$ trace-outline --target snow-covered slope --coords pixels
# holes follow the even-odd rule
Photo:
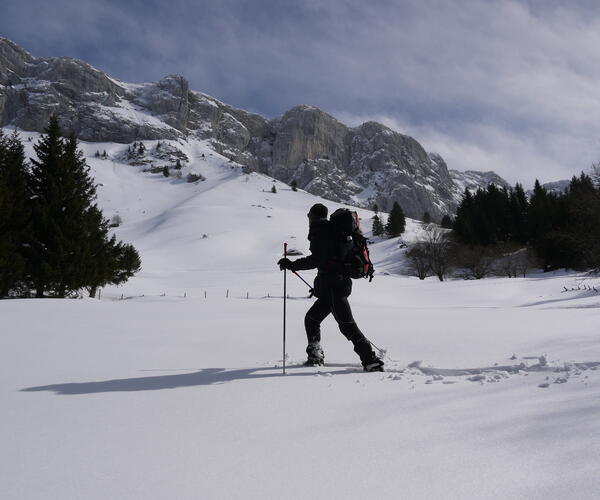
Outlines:
[[[599,489],[600,335],[597,328],[600,295],[582,284],[596,284],[593,278],[572,274],[535,275],[524,279],[438,282],[396,275],[403,256],[397,240],[382,240],[371,246],[377,272],[374,282],[355,281],[351,301],[357,323],[377,346],[388,349],[387,373],[363,374],[351,347],[330,317],[323,325],[323,342],[328,366],[321,368],[298,367],[304,356],[303,315],[312,302],[303,283],[288,273],[287,330],[288,375],[282,376],[282,274],[276,267],[284,241],[303,253],[308,249],[306,211],[318,198],[256,173],[248,175],[197,139],[187,142],[165,141],[187,155],[181,181],[112,159],[123,157],[128,145],[82,143],[99,186],[99,202],[108,217],[117,213],[124,219],[116,234],[140,249],[143,270],[122,288],[104,288],[100,300],[1,300],[0,387],[3,410],[0,417],[0,498],[176,499],[354,499],[441,498],[448,499],[565,498],[594,499]],[[417,238],[421,225],[409,220],[406,240]],[[193,169],[207,180],[186,184],[185,175]],[[36,134],[22,133],[29,153]],[[371,212],[359,210],[367,230]],[[156,148],[156,141],[144,141],[148,152]],[[108,159],[93,157],[106,148]],[[301,273],[310,281],[314,272]],[[324,202],[331,210],[340,205]]]

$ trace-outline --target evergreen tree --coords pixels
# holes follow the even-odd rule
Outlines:
[[[453,222],[451,217],[447,214],[445,215],[444,215],[441,221],[441,227],[447,229],[452,229],[453,226]]]
[[[376,213],[373,218],[372,228],[372,232],[374,236],[383,236],[385,233],[385,229],[377,213]]]
[[[379,209],[378,205],[375,203],[372,208],[372,211],[376,214],[378,213]]]
[[[477,243],[475,236],[474,217],[475,206],[473,197],[469,189],[466,188],[462,199],[457,209],[457,213],[453,223],[453,232],[457,240],[466,244],[473,244]]]
[[[181,170],[182,168],[181,162],[179,158],[177,158],[176,161],[175,167],[173,167],[177,170]]]
[[[296,192],[297,190],[297,182],[294,178],[291,182],[291,185],[292,191]]]
[[[108,237],[107,221],[103,217],[100,211],[95,209],[89,212],[91,226],[94,230],[89,241],[94,250],[93,265],[89,266],[85,285],[89,292],[90,297],[95,297],[98,288],[111,284],[118,285],[124,282],[140,270],[141,261],[138,253],[133,246],[116,240],[116,236]]]
[[[32,209],[33,213],[33,240],[29,262],[31,279],[36,293],[36,297],[43,297],[45,291],[54,289],[60,281],[60,276],[69,259],[63,250],[63,225],[66,214],[63,208],[65,202],[63,192],[62,181],[65,176],[63,162],[64,146],[57,118],[53,115],[50,119],[44,135],[34,147],[38,159],[32,159],[32,175],[30,179],[30,187],[33,197]]]
[[[512,226],[512,232],[510,240],[522,244],[526,244],[529,238],[528,223],[527,221],[528,217],[529,203],[524,190],[521,184],[517,183],[514,188],[510,193],[510,211]]]
[[[32,280],[38,297],[43,297],[45,292],[60,297],[64,297],[82,288],[111,282],[123,271],[118,267],[122,260],[123,244],[108,236],[108,222],[95,204],[96,189],[83,156],[77,147],[77,139],[72,135],[67,141],[62,138],[57,118],[52,116],[44,135],[34,147],[38,158],[32,160],[33,167],[30,185],[33,196],[33,209],[34,217],[32,250],[29,261]]]
[[[271,192],[274,194],[278,193],[277,192],[276,186],[274,184],[271,189]]]
[[[428,224],[432,221],[430,213],[427,211],[425,211],[423,215],[423,223]]]
[[[164,166],[162,170],[162,173],[164,177],[169,177],[169,174],[170,176],[169,170],[167,166]]]
[[[390,237],[396,237],[403,233],[405,229],[405,216],[402,209],[398,203],[394,202],[393,206],[388,219],[387,223],[385,227],[385,233]]]
[[[28,173],[26,165],[23,146],[16,132],[9,137],[5,136],[0,129],[0,298],[8,296],[10,292],[22,292],[26,286],[26,250],[29,244],[31,227],[31,211],[29,206]]]

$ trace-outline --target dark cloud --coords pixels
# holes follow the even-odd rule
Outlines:
[[[530,183],[536,177],[548,180],[572,175],[597,159],[600,133],[600,98],[596,85],[600,70],[600,4],[590,1],[568,2],[533,0],[524,1],[452,0],[413,1],[297,0],[293,2],[237,0],[207,1],[31,1],[6,3],[0,25],[1,32],[38,56],[69,55],[78,57],[122,80],[134,82],[156,80],[168,73],[185,74],[192,87],[236,106],[274,117],[295,104],[314,104],[352,124],[364,119],[377,118],[404,133],[412,134],[429,149],[441,152],[452,168],[494,169],[509,180]]]

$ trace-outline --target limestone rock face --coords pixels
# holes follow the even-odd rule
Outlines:
[[[34,62],[35,58],[25,50],[9,40],[0,37],[0,79],[2,84],[12,84],[13,79],[17,79],[19,75],[27,65]]]
[[[209,141],[217,152],[247,167],[288,183],[295,179],[300,188],[330,200],[368,207],[376,203],[383,210],[389,210],[395,201],[399,202],[408,217],[421,218],[426,211],[435,219],[454,213],[465,188],[485,187],[490,182],[505,186],[505,181],[492,172],[451,172],[440,155],[427,153],[416,140],[375,122],[368,122],[351,129],[315,106],[296,106],[273,120],[227,105],[203,93],[191,90],[186,79],[179,75],[169,75],[155,83],[129,84],[115,80],[84,62],[69,57],[36,58],[9,40],[0,37],[0,126],[10,125],[42,133],[51,114],[56,114],[63,129],[87,141],[130,143],[141,140],[198,138]]]
[[[272,151],[272,162],[274,167],[291,167],[298,165],[307,160],[321,159],[330,160],[336,164],[346,164],[348,160],[348,148],[349,130],[334,118],[315,107],[305,106],[297,106],[288,111],[280,118],[274,121],[273,126],[275,138]]]
[[[156,83],[139,86],[131,95],[132,102],[142,108],[149,110],[150,113],[174,128],[182,131],[186,129],[188,124],[189,110],[189,85],[186,79],[179,75],[169,75]]]

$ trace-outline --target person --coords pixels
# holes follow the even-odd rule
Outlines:
[[[310,255],[293,261],[287,258],[279,259],[278,264],[281,270],[288,269],[292,271],[306,270],[317,268],[318,272],[314,282],[313,294],[317,299],[307,312],[304,321],[308,344],[306,351],[308,356],[305,366],[324,365],[324,352],[320,343],[321,337],[320,324],[332,312],[342,334],[352,343],[365,371],[383,371],[383,361],[377,357],[370,343],[361,331],[354,320],[348,299],[352,290],[352,282],[349,276],[345,275],[341,263],[336,261],[336,242],[331,221],[327,220],[328,210],[323,204],[317,203],[311,207],[308,213],[309,227]]]

